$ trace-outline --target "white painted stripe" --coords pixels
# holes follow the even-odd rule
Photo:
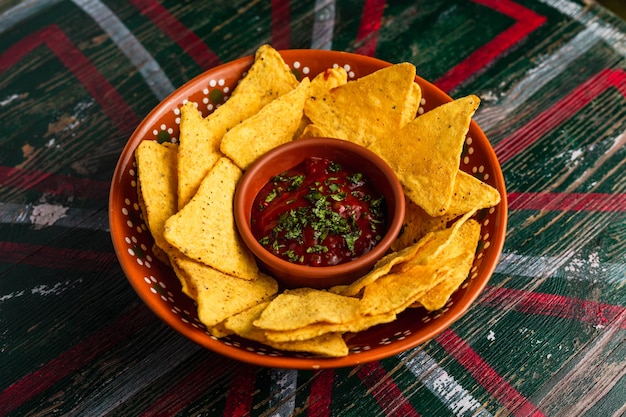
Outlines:
[[[111,39],[138,70],[156,97],[161,100],[168,96],[174,89],[174,87],[157,62],[115,14],[104,4],[98,0],[71,0],[85,12],[108,34]]]
[[[432,357],[420,350],[420,347],[404,352],[398,355],[404,362],[404,366],[433,394],[457,416],[488,417],[492,417],[492,414],[487,411],[482,404],[455,380],[455,378],[442,368],[438,364]]]
[[[581,5],[569,0],[539,0],[543,3],[557,10],[563,14],[583,24],[597,36],[606,42],[608,46],[612,48],[623,57],[626,57],[626,34],[607,23],[594,14],[590,13]]]
[[[552,278],[558,278],[571,281],[590,282],[596,283],[601,282],[612,285],[626,283],[626,263],[601,262],[598,252],[563,254],[559,256],[529,256],[503,252],[495,272],[508,275],[515,275],[527,277],[546,276]]]
[[[332,49],[332,45],[335,23],[335,0],[315,0],[314,13],[315,18],[313,27],[311,47],[313,49],[321,49],[328,50]]]
[[[295,395],[297,387],[298,370],[276,369],[270,369],[270,377],[271,383],[269,404],[270,408],[275,408],[270,417],[288,417],[294,414],[295,406]]]
[[[102,386],[86,397],[81,399],[78,405],[66,415],[75,416],[105,416],[110,415],[117,408],[138,393],[174,369],[202,348],[197,344],[182,338],[176,338],[156,343],[150,349],[146,350],[147,354],[139,363],[134,364],[129,371],[123,372],[105,380]]]
[[[35,228],[41,228],[53,225],[58,226],[79,229],[105,231],[109,230],[108,212],[106,208],[99,210],[94,210],[66,207],[62,205],[48,204],[29,204],[25,205],[12,203],[4,203],[0,202],[0,224],[22,224],[31,225]],[[50,215],[42,215],[47,212]]]
[[[510,91],[494,105],[480,108],[474,117],[476,121],[482,128],[487,130],[492,127],[497,126],[511,114],[516,112],[518,108],[526,104],[529,98],[539,91],[553,79],[567,70],[572,62],[596,45],[599,39],[591,29],[586,28],[559,49],[551,54],[546,59],[539,61],[539,64],[527,71],[524,77],[520,79]]]
[[[0,14],[0,34],[6,32],[25,20],[40,13],[56,4],[61,2],[61,0],[23,0],[11,8]]]
[[[626,35],[597,17],[585,11],[582,6],[567,0],[540,0],[545,4],[549,5],[565,15],[585,25],[585,29],[556,51],[550,54],[527,72],[523,78],[517,81],[515,85],[504,98],[498,98],[497,103],[491,106],[487,105],[480,108],[475,115],[475,119],[480,126],[486,130],[498,125],[521,106],[525,104],[531,96],[538,92],[553,79],[568,70],[571,63],[588,51],[599,42],[604,41],[620,55],[626,58]],[[488,93],[483,96],[488,97]]]

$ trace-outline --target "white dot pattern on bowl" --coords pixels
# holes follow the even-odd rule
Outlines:
[[[278,351],[256,343],[234,337],[217,338],[209,333],[205,327],[198,319],[196,311],[183,310],[178,306],[189,304],[188,297],[178,290],[170,290],[165,282],[151,275],[153,258],[152,248],[140,243],[137,236],[141,235],[144,240],[147,228],[137,202],[136,187],[136,169],[134,165],[127,173],[134,194],[126,196],[121,212],[126,220],[127,234],[124,241],[128,244],[126,256],[133,258],[145,271],[144,282],[152,294],[169,307],[169,311],[179,318],[182,323],[202,332],[212,339],[225,345],[267,356],[309,357],[308,356]],[[200,92],[203,96],[194,103],[204,116],[228,100],[230,89],[224,79],[218,78],[209,80],[206,86]],[[476,153],[473,139],[467,136],[461,158],[461,168],[484,181],[490,178],[485,166],[474,163]],[[355,341],[349,344],[350,354],[356,354],[374,349],[378,346],[385,346],[410,337],[413,332],[409,328],[394,332],[391,336],[382,337],[377,342],[361,343]],[[151,129],[152,136],[147,138],[161,142],[178,143],[178,126],[180,122],[180,107],[172,109],[174,116],[174,126],[159,124]],[[476,279],[484,250],[490,247],[490,234],[483,231],[491,222],[486,218],[480,221],[483,229],[477,255],[468,278],[461,286],[459,292],[466,290],[471,280]],[[429,313],[422,311],[418,317],[422,323],[428,324],[444,316],[454,304],[454,295],[442,310]],[[292,65],[293,73],[310,74],[311,68],[296,60]],[[335,63],[333,67],[341,66],[347,71],[349,79],[357,78],[357,71],[348,64]],[[418,115],[424,113],[427,108],[427,98],[422,98],[419,104]],[[485,217],[494,213],[493,208],[484,213]]]

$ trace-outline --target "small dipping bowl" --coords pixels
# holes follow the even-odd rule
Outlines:
[[[234,215],[236,224],[243,241],[256,258],[260,269],[275,278],[286,288],[307,287],[321,289],[350,283],[369,272],[377,261],[385,254],[401,231],[405,212],[405,201],[401,185],[394,172],[378,155],[359,145],[343,140],[331,138],[304,138],[278,146],[257,159],[244,173],[237,187],[234,200]],[[353,260],[333,266],[311,266],[292,263],[282,259],[270,252],[257,241],[251,229],[251,212],[254,201],[261,189],[275,176],[302,163],[308,157],[324,158],[337,163],[349,171],[362,173],[377,194],[384,196],[386,207],[386,232],[381,240],[367,253]]]

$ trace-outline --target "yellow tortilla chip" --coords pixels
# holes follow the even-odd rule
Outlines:
[[[221,156],[219,149],[221,138],[215,131],[215,126],[202,116],[194,102],[186,102],[181,108],[179,141],[180,145],[178,171],[178,209],[183,208],[195,193],[201,181]]]
[[[391,249],[395,251],[399,251],[411,246],[419,241],[430,232],[441,230],[447,228],[447,223],[450,219],[448,215],[433,217],[429,215],[419,206],[409,199],[405,197],[405,216],[401,233],[398,237],[392,244]]]
[[[183,257],[175,260],[177,265],[194,284],[197,289],[198,316],[201,322],[208,327],[216,326],[229,317],[256,305],[274,295],[278,290],[278,284],[272,277],[259,273],[255,280],[245,280],[231,276],[188,258]]]
[[[197,300],[198,293],[195,281],[183,270],[178,266],[179,264],[178,260],[183,259],[181,260],[189,259],[175,248],[171,246],[171,249],[167,253],[170,265],[174,271],[177,277],[181,284],[181,288],[182,292],[194,300]]]
[[[228,318],[225,322],[226,329],[230,330],[242,337],[262,343],[277,349],[288,351],[304,352],[327,357],[340,357],[348,355],[348,348],[340,333],[329,333],[306,340],[283,342],[275,342],[268,340],[265,335],[265,331],[255,326],[254,322],[259,319],[261,314],[265,309],[269,303],[265,302],[257,305],[243,312]]]
[[[185,207],[166,221],[164,231],[164,235],[167,241],[188,257],[203,263],[227,274],[246,279],[255,279],[258,273],[258,269],[254,257],[247,247],[242,243],[236,228],[232,206],[236,185],[241,175],[241,170],[227,158],[221,157],[202,182],[196,194]]]
[[[163,236],[164,225],[167,219],[177,211],[176,199],[177,177],[176,173],[177,159],[177,149],[175,145],[160,144],[155,141],[146,140],[141,142],[135,150],[137,168],[138,198],[145,217],[146,224],[157,246],[163,249],[169,246]]]
[[[224,134],[242,121],[255,114],[268,103],[297,87],[299,83],[278,52],[269,45],[262,45],[256,52],[254,62],[242,80],[238,83],[229,99],[206,118],[203,123],[194,125],[202,135],[186,134],[181,113],[181,127],[179,161],[179,209],[185,206],[195,193],[204,177],[214,163],[214,152],[219,153],[219,147]],[[193,116],[193,112],[188,113]]]
[[[492,207],[498,204],[501,198],[497,189],[487,184],[467,173],[459,170],[456,175],[452,199],[445,215],[453,216],[457,216],[465,213],[473,209],[479,210],[485,208]]]
[[[416,298],[432,288],[440,282],[451,267],[444,262],[437,262],[437,263],[426,265],[415,265],[410,268],[404,269],[396,272],[392,270],[389,274],[382,277],[373,283],[365,287],[363,296],[360,302],[360,309],[363,315],[378,315],[390,312],[399,313],[416,300]]]
[[[373,269],[369,273],[358,279],[349,285],[340,287],[332,291],[345,296],[355,296],[359,294],[363,288],[389,273],[392,267],[398,264],[409,261],[415,257],[418,252],[428,241],[427,239],[421,239],[420,241],[399,251],[390,253],[382,258],[375,264]]]
[[[341,334],[349,332],[355,333],[366,330],[374,326],[381,324],[388,323],[396,319],[396,314],[392,312],[382,314],[369,316],[362,315],[351,321],[337,324],[331,323],[315,323],[296,329],[284,331],[265,330],[265,335],[270,342],[289,342],[306,340],[330,333],[337,333]]]
[[[308,78],[304,78],[298,87],[267,104],[259,112],[245,120],[227,132],[224,136],[220,147],[221,151],[243,170],[244,170],[261,155],[281,144],[291,141],[298,128],[303,115],[304,102],[307,97],[310,83]]]
[[[448,273],[441,282],[417,299],[420,304],[429,311],[437,310],[443,307],[454,292],[466,279],[470,271],[474,260],[476,247],[480,238],[481,225],[474,220],[470,219],[461,226],[454,242],[455,248],[453,252],[459,255],[454,258],[456,262],[453,268]]]
[[[310,93],[311,99],[314,100],[318,97],[324,97],[332,89],[347,83],[347,71],[342,67],[333,67],[335,68],[330,68],[314,77],[311,82]]]
[[[448,223],[455,218],[473,210],[479,210],[497,205],[500,200],[500,195],[497,189],[479,180],[471,175],[459,170],[455,178],[454,189],[450,204],[447,210],[443,215],[434,217],[429,215],[420,207],[409,199],[405,197],[405,217],[401,235],[391,245],[392,250],[397,251],[413,244],[430,232],[445,229]]]
[[[359,301],[355,298],[338,295],[327,291],[308,288],[299,288],[292,290],[286,290],[271,301],[269,305],[254,324],[258,327],[268,330],[291,330],[315,323],[323,322],[335,324],[349,322],[359,317]]]
[[[394,135],[394,140],[380,141],[369,147],[384,159],[396,173],[403,186],[406,196],[425,210],[432,217],[443,215],[448,208],[452,197],[456,175],[458,171],[460,155],[472,116],[479,104],[479,97],[471,95],[439,106],[417,117]]]
[[[370,74],[326,91],[322,89],[305,102],[305,113],[310,120],[329,136],[355,142],[365,147],[379,140],[386,141],[415,116],[421,97],[421,90],[415,82],[415,67],[408,63],[401,63],[381,69]]]
[[[398,268],[405,269],[411,268],[415,265],[426,265],[454,258],[460,255],[459,248],[457,245],[460,231],[464,224],[475,214],[475,210],[472,210],[455,221],[450,227],[437,231],[431,232],[423,238],[417,243],[424,242],[413,257],[405,262],[398,265]]]

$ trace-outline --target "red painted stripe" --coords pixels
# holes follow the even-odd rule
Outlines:
[[[291,25],[290,4],[289,0],[272,0],[271,20],[272,40],[272,44],[275,49],[286,49],[290,48],[291,42]]]
[[[484,69],[498,57],[540,26],[545,22],[546,18],[519,4],[509,0],[471,0],[477,3],[517,20],[515,24],[495,37],[489,42],[472,53],[460,63],[452,68],[434,83],[444,91],[449,91],[456,87],[471,76]]]
[[[434,339],[453,357],[489,392],[514,416],[527,417],[543,417],[544,415],[536,406],[531,403],[502,377],[470,347],[468,343],[451,330],[448,329]]]
[[[315,375],[312,382],[308,401],[309,407],[307,411],[307,417],[330,417],[331,411],[332,393],[335,375],[334,370],[330,369],[328,370],[318,371]]]
[[[168,390],[166,394],[162,396],[153,404],[144,410],[141,415],[143,417],[167,417],[176,415],[183,410],[194,400],[207,392],[213,386],[217,384],[219,380],[231,370],[233,363],[229,360],[223,360],[223,358],[216,358],[216,355],[211,354],[206,356],[204,360],[198,362],[193,371],[185,376]]]
[[[249,416],[252,410],[252,406],[256,381],[256,367],[250,365],[246,365],[240,367],[231,379],[230,386],[223,415],[225,417],[242,417]]]
[[[402,417],[419,416],[402,392],[379,362],[371,362],[361,366],[356,373],[362,381],[368,388],[371,394],[375,399],[388,417]]]
[[[563,318],[580,321],[597,326],[617,325],[621,329],[626,329],[626,307],[552,294],[531,292],[513,289],[492,287],[488,286],[482,294],[478,302],[484,306],[496,308],[504,308],[527,314],[539,315]]]
[[[0,187],[9,187],[13,188],[39,191],[54,195],[63,195],[78,198],[101,200],[107,199],[111,182],[105,181],[99,181],[63,175],[57,175],[50,172],[30,170],[3,166],[0,166]]]
[[[520,153],[550,131],[571,118],[576,113],[587,106],[592,100],[610,88],[615,87],[626,97],[626,72],[621,69],[604,69],[577,87],[553,106],[542,113],[518,130],[498,143],[494,148],[501,164],[503,164]]]
[[[220,58],[205,44],[203,40],[190,30],[167,10],[165,7],[155,0],[130,0],[133,4],[141,13],[147,17],[163,32],[181,47],[202,69],[206,70],[220,64]]]
[[[514,210],[536,210],[559,211],[578,211],[601,212],[622,212],[626,211],[626,194],[584,193],[557,193],[543,192],[539,193],[521,192],[510,192],[508,196],[509,209]]]
[[[105,353],[154,321],[156,317],[142,304],[126,312],[120,317],[72,348],[66,351],[56,358],[42,366],[38,370],[27,375],[12,384],[0,393],[0,415],[5,415],[46,390]]]
[[[73,74],[95,99],[107,115],[117,126],[120,131],[127,133],[139,123],[139,119],[117,91],[89,60],[70,40],[57,25],[52,24],[35,32],[15,43],[0,56],[0,75],[23,59],[29,53],[38,46],[45,44]]]
[[[4,241],[0,241],[0,263],[5,263],[27,265],[45,268],[58,269],[66,269],[84,271],[100,271],[107,270],[117,265],[115,253],[111,252],[101,252],[86,250],[73,249]]]
[[[356,38],[357,42],[363,42],[363,44],[355,50],[356,53],[368,56],[373,56],[375,55],[378,39],[378,35],[382,20],[386,1],[384,0],[366,0],[364,5],[360,24]]]

